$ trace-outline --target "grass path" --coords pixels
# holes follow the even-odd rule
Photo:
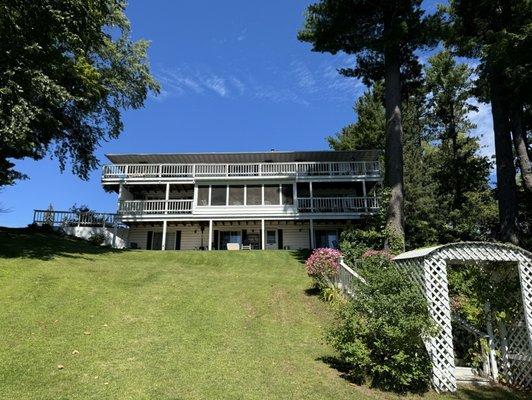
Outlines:
[[[323,340],[323,330],[330,320],[328,306],[304,291],[311,285],[300,262],[292,253],[283,251],[225,252],[189,252],[107,251],[76,241],[38,234],[0,232],[0,399],[350,399],[391,398],[395,396],[351,385],[321,359],[333,354]],[[505,398],[505,392],[472,390],[450,398],[477,399]],[[430,393],[422,398],[436,398]]]

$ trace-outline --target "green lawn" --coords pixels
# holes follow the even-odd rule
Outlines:
[[[331,317],[329,306],[304,291],[311,285],[296,254],[282,251],[224,252],[174,252],[114,251],[97,248],[80,241],[39,234],[0,230],[0,399],[336,399],[396,398],[395,396],[351,384],[323,360],[334,354],[323,340],[323,332]],[[421,398],[499,399],[514,397],[504,390],[480,390],[469,388],[454,396],[441,397],[430,392]]]

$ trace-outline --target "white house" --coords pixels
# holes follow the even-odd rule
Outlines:
[[[378,211],[379,201],[375,193],[382,180],[379,158],[382,152],[375,150],[365,151],[319,151],[220,153],[147,154],[107,154],[111,164],[103,166],[102,183],[105,190],[118,193],[118,220],[129,227],[127,240],[129,247],[160,250],[249,248],[254,249],[298,249],[337,245],[339,233],[350,222],[361,219]]]

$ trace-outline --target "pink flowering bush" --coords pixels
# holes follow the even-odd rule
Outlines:
[[[393,255],[389,252],[386,250],[380,250],[368,249],[362,254],[362,258],[375,257],[381,257],[389,260],[393,259]]]
[[[326,278],[331,278],[336,276],[340,267],[339,263],[342,253],[336,249],[328,248],[319,248],[314,250],[305,263],[308,275],[317,279]]]

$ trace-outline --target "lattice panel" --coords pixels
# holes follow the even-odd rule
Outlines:
[[[451,323],[451,312],[449,302],[448,286],[446,266],[446,261],[434,258],[427,258],[424,262],[424,276],[426,296],[430,313],[439,329],[439,333],[434,337],[429,340],[430,346],[429,353],[431,357],[433,372],[432,378],[434,387],[441,391],[456,391],[456,379],[454,374],[455,370]]]
[[[508,358],[509,368],[508,375],[505,377],[508,382],[514,386],[525,389],[530,389],[532,386],[532,348],[529,343],[529,336],[528,336],[525,322],[523,314],[523,318],[512,325],[508,331],[507,339],[508,347]]]
[[[515,246],[497,243],[475,242],[465,242],[441,246],[424,251],[418,250],[400,255],[396,260],[397,266],[422,288],[428,302],[429,312],[440,329],[439,334],[425,341],[431,359],[433,370],[432,381],[434,388],[438,391],[456,391],[456,385],[454,357],[452,339],[451,316],[449,301],[447,275],[447,263],[455,261],[474,262],[494,262],[505,261],[514,262],[518,265],[521,287],[523,310],[523,318],[521,322],[511,327],[505,341],[508,346],[508,364],[506,380],[515,386],[532,389],[532,254]]]

